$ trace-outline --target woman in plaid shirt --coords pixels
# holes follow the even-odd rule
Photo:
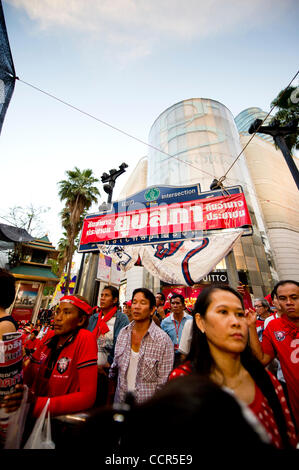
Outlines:
[[[156,306],[156,302],[154,294],[146,288],[139,288],[134,290],[132,298],[132,315],[133,321],[121,330],[116,342],[114,360],[110,370],[109,378],[115,378],[118,373],[117,381],[117,385],[114,402],[124,402],[126,397],[127,392],[133,392],[137,404],[148,399],[160,388],[167,382],[170,373],[173,367],[174,355],[174,347],[172,342],[168,335],[158,327],[152,319]]]

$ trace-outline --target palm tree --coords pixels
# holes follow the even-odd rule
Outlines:
[[[93,173],[91,169],[81,170],[76,167],[72,170],[66,172],[68,179],[59,182],[59,196],[61,201],[65,199],[65,207],[61,213],[62,224],[66,231],[68,239],[67,260],[67,268],[66,287],[65,291],[68,292],[70,277],[72,260],[74,251],[73,247],[77,236],[78,236],[81,229],[86,212],[91,206],[93,202],[97,202],[97,198],[100,194],[98,189],[95,185],[99,180],[93,176]]]
[[[63,235],[64,236],[60,238],[57,248],[58,248],[59,252],[57,260],[58,262],[58,277],[60,278],[67,264],[69,252],[69,242],[67,233],[64,230]]]
[[[279,120],[282,126],[286,125],[292,121],[299,119],[298,91],[299,89],[291,86],[286,90],[282,90],[272,102],[270,107],[274,106],[278,109],[273,119]],[[285,137],[285,141],[290,151],[295,150],[293,149],[299,150],[299,130],[297,127],[297,132],[291,134]]]

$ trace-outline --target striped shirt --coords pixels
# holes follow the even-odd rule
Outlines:
[[[160,388],[167,382],[170,373],[173,367],[174,355],[174,349],[172,341],[167,334],[152,321],[147,332],[144,336],[141,342],[138,361],[134,396],[137,403],[140,403],[148,399]],[[118,371],[117,386],[114,401],[118,403],[124,402],[128,390],[127,379],[127,375],[131,354],[131,335],[135,322],[133,321],[121,330],[116,342],[114,360],[110,369],[109,376],[111,378],[115,377]]]

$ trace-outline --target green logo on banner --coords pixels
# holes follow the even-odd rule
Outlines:
[[[160,190],[157,188],[152,188],[145,192],[145,199],[148,201],[152,201],[156,200],[159,196],[160,194]]]

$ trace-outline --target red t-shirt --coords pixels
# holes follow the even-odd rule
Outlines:
[[[270,437],[272,444],[278,448],[282,448],[282,444],[277,425],[275,421],[273,412],[269,405],[267,400],[264,396],[259,388],[255,384],[255,397],[253,402],[249,405],[248,405],[251,410],[264,427]],[[282,387],[279,382],[271,373],[267,371],[271,378],[277,395],[281,404],[283,412],[284,413],[287,425],[287,431],[292,445],[296,448],[297,440],[294,424],[293,424],[283,391]],[[169,380],[176,378],[180,376],[189,375],[191,372],[191,366],[190,362],[186,362],[179,366],[172,371],[169,377]]]
[[[282,371],[286,382],[290,403],[299,433],[299,328],[292,323],[285,314],[282,317],[272,320],[264,331],[262,346],[263,352],[272,356],[277,356],[280,362]]]
[[[36,350],[32,356],[29,364],[24,370],[24,382],[31,388],[38,398],[37,399],[34,410],[34,415],[38,416],[45,405],[48,398],[50,398],[50,411],[52,415],[57,415],[77,412],[91,407],[94,403],[96,395],[97,383],[97,346],[96,341],[92,333],[85,329],[80,329],[77,334],[70,338],[65,345],[60,351],[52,370],[47,375],[47,367],[52,350],[51,346],[55,336],[55,332],[51,331],[41,340]]]

